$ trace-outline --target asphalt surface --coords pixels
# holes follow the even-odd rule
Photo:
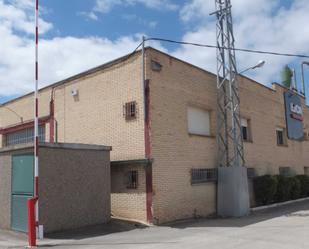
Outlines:
[[[85,228],[78,230],[49,235],[49,238],[45,239],[39,243],[41,248],[57,248],[69,249],[73,248],[94,249],[100,248],[101,249],[141,249],[177,249],[181,248],[212,249],[229,249],[233,248],[242,249],[309,249],[309,200],[286,206],[258,212],[246,217],[235,219],[210,219],[194,220],[176,223],[163,226],[146,227],[115,221],[108,225],[102,225]],[[0,231],[0,248],[23,248],[27,243],[25,235],[17,234],[10,232]]]

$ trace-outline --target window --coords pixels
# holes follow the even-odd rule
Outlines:
[[[200,135],[209,136],[210,134],[210,112],[199,108],[192,107],[188,107],[187,109],[188,125],[188,130],[189,134]]]
[[[281,176],[285,176],[286,177],[291,176],[291,171],[290,167],[279,167],[279,173]]]
[[[277,128],[276,131],[277,141],[277,145],[286,145],[285,129],[281,128]]]
[[[250,120],[242,118],[241,121],[241,129],[243,141],[249,142],[250,140],[251,142],[251,135],[250,124]]]
[[[256,177],[256,173],[255,168],[247,168],[247,174],[249,179],[255,178]]]
[[[29,143],[34,141],[34,128],[30,128],[11,133],[4,135],[4,146],[10,146],[14,145],[21,144]],[[40,126],[39,129],[39,140],[40,142],[44,142],[45,140],[45,126]]]
[[[127,188],[132,189],[137,189],[138,185],[138,171],[134,170],[133,171],[129,171],[127,174]]]
[[[209,182],[217,181],[217,169],[215,168],[211,169],[192,169],[191,172],[191,184],[195,184]]]
[[[304,175],[309,176],[309,167],[304,167]]]
[[[152,60],[151,63],[151,69],[156,72],[160,72],[162,70],[162,66],[159,62]]]
[[[126,120],[131,120],[136,119],[137,115],[137,103],[134,101],[130,102],[127,102],[124,106],[124,116]]]

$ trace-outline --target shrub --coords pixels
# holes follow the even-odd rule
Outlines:
[[[276,176],[278,184],[277,187],[277,191],[275,196],[275,200],[278,202],[282,202],[290,200],[291,198],[292,180],[291,182],[290,177],[286,177],[279,175]]]
[[[301,197],[305,197],[309,196],[309,176],[303,175],[297,175],[296,178],[300,181],[301,191]]]
[[[300,180],[296,177],[289,177],[288,179],[291,186],[290,198],[293,200],[298,199],[301,197],[301,185]]]
[[[268,175],[263,175],[265,176],[261,176],[254,178],[253,182],[254,186],[254,187],[255,198],[257,205],[265,205],[273,202],[276,193],[277,187],[277,181],[276,177]]]

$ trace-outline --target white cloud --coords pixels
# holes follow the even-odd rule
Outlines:
[[[50,84],[104,63],[133,51],[140,42],[143,34],[136,34],[129,36],[124,36],[114,41],[100,37],[56,37],[52,39],[41,38],[39,45],[39,75],[40,87]],[[1,39],[0,54],[0,71],[1,75],[0,82],[0,96],[9,96],[23,94],[33,90],[34,80],[34,41],[32,33],[34,24],[33,19],[33,12],[28,12],[28,1],[24,0],[17,5],[0,0],[0,35]],[[41,20],[39,23],[45,27],[40,32],[47,32],[52,28],[52,24]],[[158,43],[151,43],[153,45],[163,49]]]
[[[157,27],[158,23],[157,21],[150,21],[142,18],[135,14],[125,14],[121,16],[123,17],[122,18],[127,21],[134,22],[149,28],[154,29]]]
[[[91,20],[96,21],[98,20],[98,16],[92,11],[90,12],[81,12],[77,13],[78,15],[86,17],[86,19],[87,19]]]
[[[2,0],[0,0],[0,22],[3,27],[10,29],[14,31],[19,31],[23,32],[27,34],[33,34],[34,32],[33,22],[34,20],[32,4],[32,1],[28,0],[24,0],[18,1],[16,0],[11,2],[11,4],[7,4]],[[48,31],[52,28],[52,24],[46,22],[40,18],[40,33],[44,33]]]
[[[306,24],[309,23],[309,2],[305,0],[294,0],[290,3],[289,7],[279,6],[280,1],[258,0],[254,1],[240,0],[233,0],[232,7],[236,43],[236,47],[243,48],[247,48],[292,53],[309,53],[309,32]],[[216,31],[215,30],[215,16],[209,18],[209,13],[215,10],[214,0],[191,0],[180,10],[180,19],[187,25],[198,24],[193,31],[188,32],[183,36],[183,40],[200,43],[215,44]],[[272,80],[280,81],[280,71],[283,66],[288,63],[299,63],[298,59],[287,57],[277,57],[273,56],[252,54],[236,52],[239,70],[253,65],[261,59],[265,59],[267,63],[263,68],[248,72],[253,78],[265,84],[269,84]],[[174,55],[178,56],[202,67],[215,72],[216,68],[216,53],[215,49],[209,49],[197,48],[185,46],[175,51]]]
[[[305,24],[309,22],[309,2],[305,0],[294,0],[289,7],[278,7],[279,0],[274,1],[258,0],[251,5],[245,0],[233,0],[233,11],[235,23],[234,28],[237,47],[249,48],[294,53],[309,53],[309,33]],[[1,39],[0,54],[0,95],[5,96],[20,94],[31,91],[33,87],[34,78],[33,67],[34,62],[33,21],[33,0],[22,0],[8,1],[0,0],[0,35]],[[101,37],[56,37],[52,39],[40,39],[40,87],[44,86],[121,56],[132,51],[141,40],[142,33],[129,36],[124,36],[114,41]],[[182,39],[186,41],[211,44],[215,44],[215,17],[209,17],[209,13],[214,10],[213,0],[191,0],[181,9],[180,16],[185,25],[196,25],[192,29],[184,34]],[[251,71],[250,76],[259,81],[266,84],[273,80],[278,79],[281,68],[284,64],[296,61],[290,58],[250,54],[237,52],[237,58],[239,70],[253,65],[262,58],[268,62],[263,68]],[[175,50],[172,54],[215,73],[216,65],[216,50],[196,47],[183,46]],[[40,33],[46,33],[53,28],[52,23],[46,22],[42,16],[40,22]],[[146,45],[154,46],[166,52],[159,42],[150,42]],[[118,0],[125,1],[129,4],[138,4],[143,0]],[[162,4],[166,0],[159,0],[156,4]],[[149,22],[149,27],[157,25]],[[150,3],[156,1],[148,1],[149,6],[154,6]]]
[[[104,13],[108,13],[113,7],[118,5],[127,6],[132,6],[136,5],[141,4],[148,8],[152,9],[161,10],[176,10],[178,9],[178,5],[173,3],[169,0],[96,0],[96,5],[93,10],[99,12]]]

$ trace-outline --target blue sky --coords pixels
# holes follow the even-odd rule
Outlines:
[[[45,19],[53,24],[57,28],[49,34],[50,38],[54,35],[67,36],[95,36],[106,37],[112,40],[116,39],[121,36],[128,36],[137,33],[144,33],[150,36],[155,36],[172,37],[176,39],[180,39],[185,31],[185,27],[179,24],[179,15],[177,11],[160,11],[148,8],[142,5],[116,6],[108,13],[96,13],[98,20],[93,20],[83,15],[91,11],[96,2],[95,0],[74,0],[74,5],[67,4],[71,1],[55,0],[51,1],[43,0],[42,4],[52,11],[47,14]],[[176,3],[184,2],[186,1],[173,1]]]
[[[80,0],[40,0],[40,87],[50,84],[116,58],[132,51],[140,43],[141,35],[210,44],[215,44],[215,19],[208,14],[214,10],[214,0]],[[309,0],[258,0],[254,1],[242,0],[232,0],[236,47],[294,53],[309,54],[309,32],[304,24],[309,22]],[[3,76],[0,80],[0,103],[29,92],[33,90],[33,58],[34,54],[33,39],[33,8],[34,0],[0,0],[0,36],[2,40],[2,45],[0,49],[0,71]],[[280,70],[286,64],[296,68],[299,85],[300,65],[302,59],[251,54],[237,53],[237,58],[239,71],[254,64],[262,58],[267,61],[264,67],[255,71],[248,72],[248,76],[268,86],[274,81],[280,81]],[[216,64],[215,50],[161,43],[148,44],[215,73]]]

